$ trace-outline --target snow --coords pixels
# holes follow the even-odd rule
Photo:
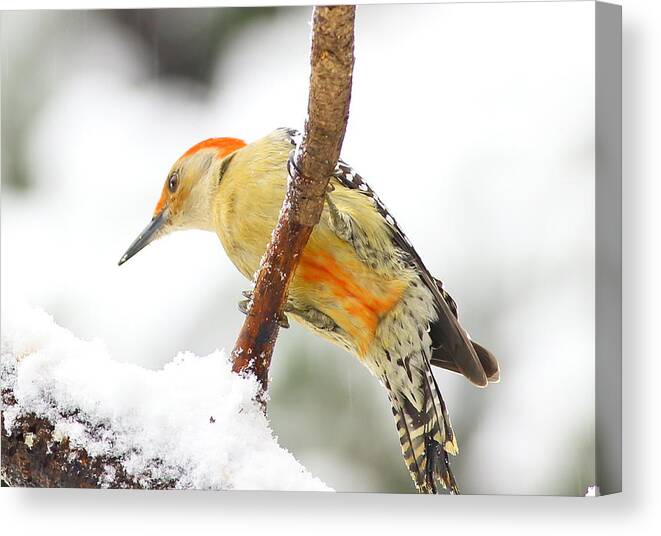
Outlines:
[[[55,424],[54,438],[68,437],[73,445],[93,454],[118,457],[128,474],[147,484],[152,479],[174,480],[176,488],[215,489],[306,490],[332,491],[322,482],[313,476],[287,451],[280,446],[258,404],[254,400],[258,387],[255,377],[243,377],[231,372],[231,366],[224,352],[217,351],[205,357],[198,357],[189,352],[181,352],[160,370],[149,370],[136,365],[113,361],[101,340],[83,341],[55,323],[44,311],[19,303],[3,304],[0,373],[2,390],[12,389],[16,405],[3,407],[6,428],[9,433],[17,417],[31,412]],[[99,484],[111,488],[115,471],[109,465]]]
[[[600,496],[600,491],[599,486],[595,485],[590,485],[592,486],[588,486],[588,487],[585,494],[586,497],[595,497]]]

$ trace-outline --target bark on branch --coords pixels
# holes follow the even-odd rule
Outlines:
[[[0,475],[3,485],[15,487],[51,487],[94,488],[107,487],[129,489],[167,489],[174,488],[176,483],[154,479],[137,479],[127,474],[120,460],[110,456],[90,456],[85,450],[73,447],[67,437],[57,437],[52,423],[33,414],[20,417],[14,424],[10,432],[5,429],[4,414],[2,414],[1,447],[2,462]]]
[[[232,354],[234,372],[250,372],[256,375],[262,386],[262,394],[266,393],[270,363],[279,328],[278,320],[285,304],[289,285],[303,250],[314,227],[318,223],[323,207],[324,193],[338,160],[348,120],[354,59],[354,32],[355,6],[314,7],[311,53],[311,70],[307,120],[303,140],[295,161],[296,171],[291,178],[279,220],[261,265],[253,293],[253,303],[238,337]]]
[[[126,471],[121,460],[112,456],[91,456],[85,449],[73,447],[68,437],[57,435],[54,424],[47,419],[31,413],[18,417],[9,431],[6,426],[4,409],[13,407],[16,403],[15,395],[9,387],[3,386],[0,400],[3,409],[0,413],[0,438],[2,463],[0,467],[0,480],[3,486],[20,487],[51,487],[94,488],[107,487],[127,489],[168,489],[176,487],[176,482],[163,479],[154,479],[145,474],[139,478],[129,475]],[[101,431],[99,425],[93,426],[81,419],[76,422],[91,433]],[[154,460],[155,469],[159,460]],[[72,414],[66,418],[76,418]]]

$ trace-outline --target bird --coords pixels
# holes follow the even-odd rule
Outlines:
[[[353,168],[340,159],[330,178],[319,223],[314,227],[291,281],[283,319],[286,325],[290,317],[315,333],[339,345],[358,358],[385,388],[391,406],[404,460],[418,493],[460,493],[448,456],[458,454],[458,444],[446,406],[432,370],[432,365],[462,375],[478,388],[500,381],[500,367],[494,355],[475,341],[459,323],[456,304],[439,279],[432,276],[410,242],[378,196]],[[154,240],[178,230],[195,229],[215,232],[232,263],[249,281],[253,280],[279,218],[294,157],[302,136],[295,129],[279,128],[251,143],[232,137],[209,138],[194,145],[175,161],[168,173],[151,220],[120,259],[120,266]],[[246,290],[238,308],[245,313],[250,308],[251,292]]]

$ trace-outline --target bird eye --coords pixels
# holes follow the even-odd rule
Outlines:
[[[179,179],[178,174],[175,172],[169,177],[168,182],[168,188],[170,192],[170,193],[174,193],[177,189],[179,183]]]

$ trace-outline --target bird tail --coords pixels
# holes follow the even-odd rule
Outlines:
[[[458,448],[446,407],[425,355],[415,355],[401,360],[406,370],[406,376],[399,376],[400,382],[394,382],[384,374],[383,382],[388,392],[405,462],[417,489],[422,493],[439,494],[440,486],[453,494],[459,494],[459,490],[449,464],[448,454],[457,454]]]
[[[490,383],[497,383],[500,378],[499,364],[493,354],[475,341],[470,341],[479,360],[481,366],[484,371],[487,378]],[[462,375],[463,373],[455,361],[453,356],[449,354],[444,347],[434,348],[430,361],[431,365],[437,366]]]

